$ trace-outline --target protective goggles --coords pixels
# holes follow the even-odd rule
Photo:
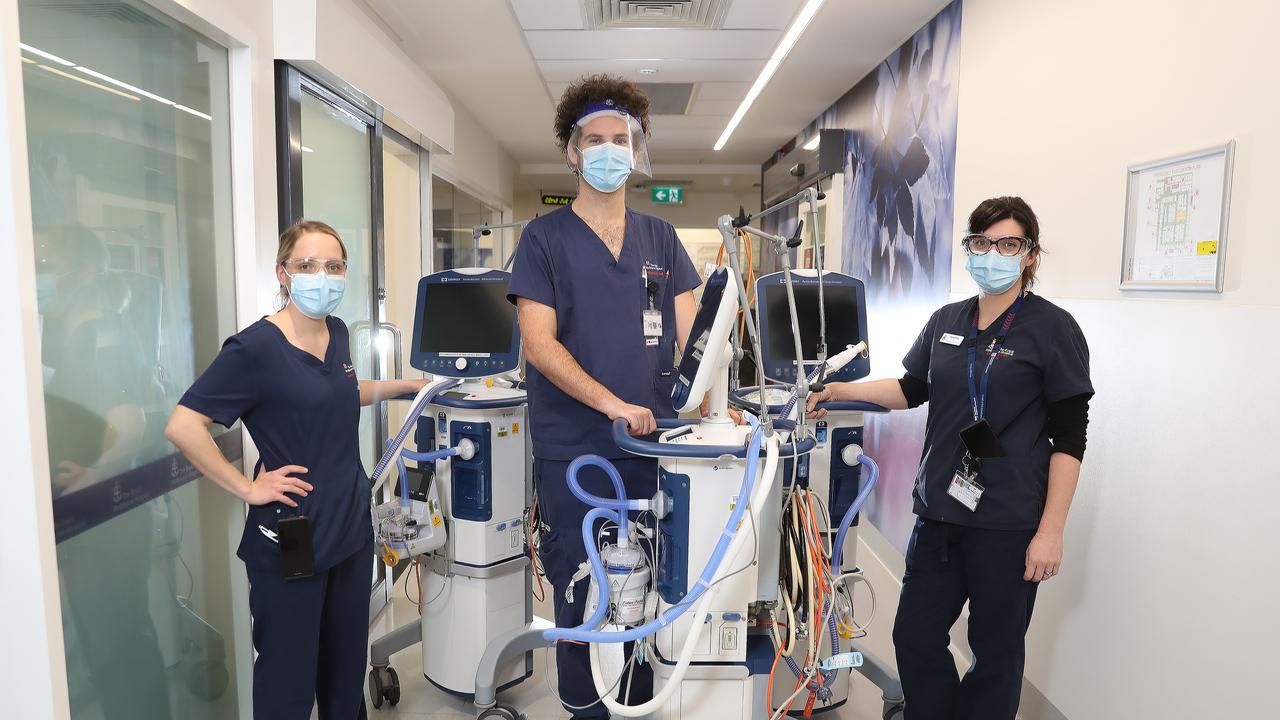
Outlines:
[[[322,272],[329,276],[345,276],[347,269],[347,261],[339,258],[326,258],[301,257],[287,259],[281,264],[290,275],[301,274],[314,274]]]
[[[632,158],[631,171],[652,177],[652,168],[647,150],[647,141],[640,122],[609,99],[601,103],[592,103],[588,105],[584,114],[575,124],[567,145],[575,149],[576,153],[570,152],[567,162],[574,171],[580,171],[582,164],[581,153],[591,148],[610,143],[627,148]]]
[[[982,234],[970,234],[963,237],[961,241],[962,247],[968,255],[986,255],[994,248],[999,255],[1009,257],[1019,256],[1036,248],[1036,242],[1023,236],[1011,235],[993,237]]]

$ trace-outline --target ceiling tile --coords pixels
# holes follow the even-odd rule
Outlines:
[[[759,69],[743,82],[704,82],[700,83],[697,91],[696,100],[700,101],[707,100],[732,100],[738,103],[745,96]]]
[[[799,11],[804,0],[735,0],[731,6],[724,25],[725,29],[785,29],[790,22]]]
[[[526,30],[557,30],[561,29],[580,30],[584,27],[580,0],[510,0],[512,8],[521,26]]]
[[[781,32],[774,30],[702,31],[688,30],[612,30],[608,31],[533,31],[525,33],[532,54],[538,60],[644,58],[709,59],[768,59],[781,37]]]
[[[711,100],[705,99],[700,92],[691,106],[688,114],[696,116],[717,116],[727,120],[736,110],[741,100]]]
[[[547,83],[570,82],[586,74],[601,73],[616,74],[635,81],[656,82],[682,82],[725,81],[748,82],[756,76],[764,63],[759,60],[692,60],[545,60],[537,63]],[[659,71],[653,75],[642,75],[637,71],[642,67],[651,67]]]

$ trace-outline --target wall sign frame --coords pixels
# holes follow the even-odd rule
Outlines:
[[[1230,200],[1235,144],[1234,140],[1206,149],[1128,167],[1123,250],[1120,290],[1223,292]]]

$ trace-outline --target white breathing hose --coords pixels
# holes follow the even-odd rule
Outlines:
[[[625,717],[640,717],[657,711],[668,701],[686,674],[706,622],[708,610],[719,588],[718,582],[735,570],[731,569],[745,545],[748,534],[740,531],[735,535],[711,584],[691,613],[693,624],[687,636],[672,674],[663,687],[651,700],[640,705],[628,705],[618,702],[614,697],[601,669],[599,643],[590,643],[589,650],[593,682],[602,702],[612,714]],[[779,451],[779,440],[777,434],[765,439],[766,459],[762,474],[750,501],[752,509],[764,507],[775,480]]]

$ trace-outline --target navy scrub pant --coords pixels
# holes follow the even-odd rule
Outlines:
[[[367,720],[363,691],[368,647],[368,625],[373,555],[372,543],[341,562],[309,578],[285,581],[279,568],[248,568],[253,643],[258,655],[254,665],[253,692],[254,717],[258,720],[309,720],[314,705],[318,705],[319,720]]]
[[[1025,654],[1025,636],[1032,616],[1037,584],[1023,580],[1026,550],[1036,531],[1001,531],[965,527],[921,518],[917,522],[906,553],[906,569],[893,635],[898,665],[906,701],[905,720],[1014,720],[1019,705]],[[958,677],[953,656],[948,649],[951,629],[967,600],[970,607],[968,636],[974,662],[962,679]]]
[[[583,622],[590,577],[576,583],[573,603],[566,601],[565,592],[579,566],[587,557],[582,541],[581,524],[590,507],[573,496],[565,479],[569,462],[536,460],[536,480],[540,516],[549,529],[541,535],[540,554],[545,572],[553,587],[555,622],[558,627],[577,627]],[[562,642],[556,645],[556,656],[560,699],[575,719],[607,718],[609,714],[594,689],[587,645]],[[651,498],[657,487],[657,460],[641,458],[612,460],[621,475],[629,499]],[[632,673],[630,695],[622,701],[636,705],[652,698],[654,677],[648,663],[636,665]],[[579,482],[587,491],[600,497],[615,497],[614,486],[603,470],[588,466],[579,474]],[[619,684],[616,697],[622,699],[625,680]],[[628,659],[632,644],[625,645]],[[569,706],[584,708],[576,711]]]

